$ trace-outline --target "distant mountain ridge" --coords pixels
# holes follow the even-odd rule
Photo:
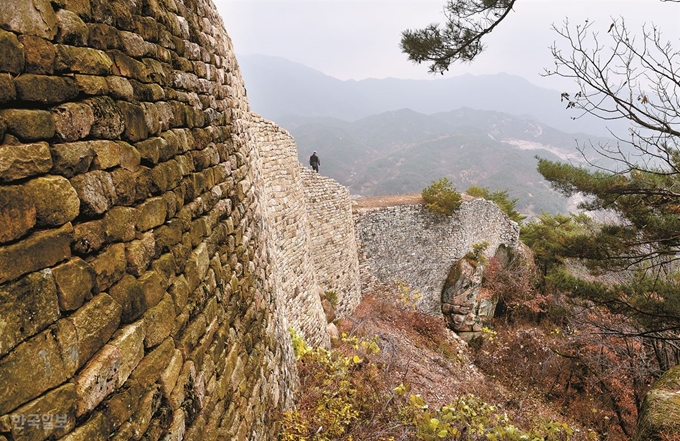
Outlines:
[[[536,155],[553,160],[567,160],[577,163],[585,161],[578,151],[574,135],[564,133],[538,122],[499,112],[463,108],[452,111],[426,115],[408,109],[386,112],[351,122],[330,118],[307,118],[298,116],[282,121],[297,141],[300,161],[305,165],[312,151],[318,151],[322,160],[321,172],[347,186],[354,195],[371,196],[418,192],[441,176],[449,178],[460,192],[473,185],[509,190],[511,197],[519,199],[518,207],[526,214],[537,214],[544,210],[555,212],[567,212],[567,200],[553,190],[536,170]],[[612,142],[605,138],[590,137],[592,142]]]
[[[464,107],[482,110],[492,110],[533,119],[567,133],[588,133],[603,136],[609,135],[602,121],[594,118],[571,119],[577,114],[566,110],[560,99],[560,91],[541,88],[518,76],[503,74],[474,76],[469,74],[448,78],[438,78],[430,80],[405,80],[393,78],[342,81],[303,65],[283,58],[260,55],[239,55],[239,64],[246,83],[251,108],[265,117],[278,122],[291,116],[320,117],[332,117],[347,121],[354,121],[374,114],[407,108],[426,114],[445,112]]]

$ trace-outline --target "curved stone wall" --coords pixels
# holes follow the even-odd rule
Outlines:
[[[489,257],[494,255],[500,246],[515,247],[519,242],[519,227],[506,216],[494,203],[481,199],[464,202],[452,216],[433,214],[422,205],[405,205],[377,208],[364,208],[356,210],[354,217],[361,262],[366,271],[382,283],[392,283],[401,280],[407,281],[410,287],[420,291],[422,298],[417,305],[420,310],[433,314],[441,314],[441,295],[444,282],[451,267],[478,243],[487,242],[489,246],[484,253]]]
[[[275,437],[274,413],[291,405],[295,380],[294,362],[283,316],[277,304],[264,226],[263,175],[258,152],[253,148],[249,108],[231,43],[210,0],[5,0],[0,3],[0,153],[0,317],[0,439],[46,439],[269,439]]]

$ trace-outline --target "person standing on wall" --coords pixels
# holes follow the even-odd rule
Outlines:
[[[314,171],[318,173],[319,171],[320,161],[316,151],[314,151],[309,160],[310,165]]]

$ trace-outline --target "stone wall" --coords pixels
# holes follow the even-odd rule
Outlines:
[[[444,283],[452,266],[472,249],[473,245],[484,242],[489,243],[484,255],[493,256],[501,245],[512,248],[519,244],[519,227],[506,216],[494,203],[481,199],[462,202],[459,209],[450,216],[431,213],[422,205],[402,205],[378,208],[364,208],[356,210],[354,216],[362,273],[374,277],[380,283],[390,284],[403,279],[412,289],[420,291],[422,297],[417,305],[420,310],[433,314],[441,314],[441,296]]]
[[[311,254],[314,258],[314,269],[319,284],[324,291],[334,291],[337,295],[336,315],[340,318],[352,312],[361,301],[361,290],[359,272],[359,264],[349,190],[331,179],[303,167],[301,172],[312,242]]]
[[[0,440],[49,439],[83,440],[180,439],[273,439],[276,429],[272,414],[290,405],[295,381],[294,363],[284,321],[275,296],[274,276],[266,246],[271,233],[264,228],[265,209],[260,196],[265,192],[259,154],[252,146],[252,119],[231,43],[210,0],[3,0],[0,4],[0,154],[0,436]]]

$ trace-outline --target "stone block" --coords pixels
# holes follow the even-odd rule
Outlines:
[[[122,47],[122,45],[118,29],[106,23],[88,23],[89,33],[89,45],[90,47],[102,50],[113,49],[117,49]]]
[[[105,291],[124,276],[126,264],[125,257],[125,245],[121,243],[111,245],[103,252],[89,263],[95,271],[96,277],[96,285],[97,291]]]
[[[122,308],[121,321],[124,323],[130,323],[140,318],[147,308],[144,289],[142,283],[132,275],[126,274],[121,280],[109,289],[110,294]]]
[[[15,282],[0,286],[0,357],[4,356],[19,343],[43,330],[60,318],[57,300],[57,290],[52,274],[49,270],[45,270],[27,275]]]
[[[105,293],[101,293],[88,302],[74,314],[66,319],[72,323],[77,331],[78,367],[80,367],[84,364],[98,351],[107,343],[118,327],[121,319],[122,309],[120,305],[109,295]]]
[[[125,129],[125,120],[119,108],[110,97],[103,96],[91,98],[85,101],[93,110],[95,121],[91,129],[90,134],[94,137],[102,139],[118,139]]]
[[[139,279],[139,281],[142,285],[144,293],[145,303],[148,308],[155,306],[161,301],[165,293],[163,286],[164,285],[159,274],[154,271],[146,271]]]
[[[9,74],[0,74],[0,104],[16,100],[16,90],[12,76]],[[4,130],[0,130],[0,140],[4,135]]]
[[[4,415],[49,390],[67,381],[76,372],[78,352],[76,345],[76,331],[72,324],[64,320],[60,320],[55,324],[17,347],[0,361],[0,394],[0,415]],[[30,369],[25,368],[30,365]]]
[[[181,242],[182,238],[182,232],[178,222],[171,221],[166,225],[158,226],[154,231],[157,253],[164,253],[171,249],[171,247]]]
[[[143,83],[149,83],[150,81],[149,73],[146,66],[142,63],[117,50],[112,50],[107,53],[113,61],[113,66],[112,70],[115,75],[121,76],[139,81]]]
[[[167,338],[162,343],[143,358],[133,372],[130,378],[139,382],[143,387],[147,387],[156,382],[160,378],[163,371],[167,368],[168,364],[175,354],[175,347],[171,338]]]
[[[120,160],[120,164],[123,169],[134,172],[138,170],[141,162],[141,155],[137,149],[131,145],[125,142],[119,142]]]
[[[21,74],[23,72],[25,64],[24,51],[24,47],[13,33],[0,30],[0,72],[6,72],[15,75]],[[0,7],[0,18],[1,16],[3,7]]]
[[[98,220],[80,223],[78,223],[74,228],[74,232],[72,246],[72,251],[79,255],[84,256],[100,249],[105,244],[104,225],[103,220]]]
[[[52,167],[53,162],[50,153],[49,144],[42,142],[40,143],[12,145],[5,145],[0,148],[0,182],[5,182],[12,181],[48,172]]]
[[[71,257],[70,246],[73,233],[73,226],[69,223],[59,229],[37,232],[14,244],[0,248],[0,284],[17,278],[25,274],[40,270],[54,265]]]
[[[4,426],[12,435],[14,441],[40,441],[59,438],[74,429],[76,422],[77,399],[74,386],[71,382],[66,384],[57,388],[4,416],[0,417],[0,427]],[[38,415],[42,418],[40,422],[31,424],[26,423],[17,427],[13,419],[25,419],[33,415]]]
[[[138,409],[143,396],[145,395],[146,391],[137,381],[128,381],[124,386],[116,391],[106,402],[102,409],[102,412],[110,422],[112,431],[116,431],[115,437],[111,440],[128,441],[136,438],[132,431],[127,429],[131,427],[130,421],[132,416]],[[121,374],[119,371],[119,379]]]
[[[150,426],[152,422],[154,415],[158,412],[161,405],[162,397],[158,385],[153,385],[145,394],[141,395],[138,399],[135,413],[129,420],[131,424],[130,431],[132,437],[127,439],[141,439],[142,437],[150,439],[160,439],[160,434],[167,432],[167,427],[160,428],[160,431],[154,431]],[[167,420],[169,417],[168,413],[164,408],[162,420]],[[162,423],[165,427],[170,421]]]
[[[34,141],[51,139],[55,133],[55,125],[50,111],[26,109],[7,109],[5,110],[0,110],[0,119],[4,120],[7,127],[7,132],[15,136],[23,141]]]
[[[62,175],[70,179],[75,175],[84,173],[88,171],[94,158],[94,151],[92,147],[92,142],[74,142],[65,144],[54,144],[51,149],[51,153],[53,165],[51,171],[53,173]]]
[[[169,399],[170,404],[174,410],[179,409],[184,402],[188,394],[190,394],[192,390],[191,386],[196,378],[196,370],[194,362],[188,359],[184,364],[176,383],[175,387],[171,393]]]
[[[118,166],[121,160],[121,152],[119,143],[111,141],[94,141],[90,144],[95,154],[95,156],[92,165],[93,169],[102,169],[100,170],[109,169]]]
[[[30,231],[36,223],[36,208],[34,203],[22,186],[0,186],[0,225],[4,226],[0,231],[0,243],[8,242],[20,238]]]
[[[57,33],[55,37],[55,42],[66,45],[77,46],[87,46],[89,39],[89,29],[80,17],[74,12],[67,9],[60,9],[56,14],[58,23],[57,24]]]
[[[56,267],[52,271],[56,283],[59,305],[61,311],[74,311],[81,307],[86,299],[91,294],[96,282],[96,275],[93,268],[80,258],[76,257],[67,262]]]
[[[97,76],[89,75],[82,75],[76,74],[74,76],[80,92],[86,95],[94,96],[107,95],[109,92],[108,84],[106,78]]]
[[[108,242],[129,242],[135,238],[136,230],[137,210],[133,208],[116,206],[107,212],[104,217],[104,225],[105,237]]]
[[[179,186],[182,178],[182,174],[179,166],[177,162],[172,160],[157,165],[157,166],[152,169],[152,180],[155,187],[161,192],[165,192],[169,190],[172,190]]]
[[[103,76],[110,74],[113,66],[113,62],[105,52],[96,49],[56,44],[55,72],[74,73]]]
[[[167,209],[167,205],[161,197],[154,197],[156,198],[151,198],[142,203],[138,207],[138,229],[142,232],[147,231],[164,223],[166,219]]]
[[[71,184],[75,189],[81,201],[81,211],[85,214],[90,216],[103,214],[115,204],[117,197],[113,181],[109,173],[102,171],[93,171],[71,178]]]
[[[121,354],[121,350],[115,346],[109,345],[105,345],[85,366],[75,379],[76,394],[78,399],[77,418],[91,411],[104,400],[104,398],[115,390],[118,383]]]
[[[141,235],[141,239],[130,242],[126,246],[127,272],[136,276],[141,276],[147,269],[155,252],[155,242],[153,232],[149,231]]]
[[[175,304],[176,312],[182,311],[186,305],[188,301],[188,297],[190,292],[188,283],[184,275],[179,275],[171,285],[169,289],[169,292],[171,295]]]
[[[25,63],[24,72],[26,73],[44,75],[52,75],[54,71],[55,50],[54,46],[51,42],[39,37],[28,35],[20,35],[19,40],[24,46]]]
[[[73,431],[68,434],[64,437],[59,439],[61,441],[109,441],[110,423],[102,413],[94,413],[91,418],[84,422]]]
[[[68,142],[77,141],[87,137],[90,133],[91,128],[94,123],[94,114],[90,106],[82,103],[66,103],[52,109],[52,112],[55,125],[56,134],[60,140]]]
[[[161,285],[163,289],[167,289],[170,285],[173,280],[174,280],[176,264],[174,257],[171,253],[167,252],[154,261],[153,260],[152,266],[153,270],[159,274],[161,278]],[[156,255],[160,254],[157,250]]]
[[[129,103],[125,101],[118,101],[117,104],[123,117],[125,125],[125,129],[123,134],[123,138],[128,141],[133,142],[142,141],[148,137],[148,130],[145,121],[145,117],[143,108],[140,105]]]
[[[72,100],[78,96],[79,90],[75,81],[70,78],[45,75],[25,74],[15,78],[15,85],[18,99],[22,101],[51,105],[61,103]]]
[[[167,142],[163,138],[155,137],[136,143],[135,146],[140,153],[142,159],[152,164],[159,164],[161,156],[161,152],[167,147]]]
[[[53,39],[57,31],[57,20],[55,12],[53,8],[48,0],[27,0],[19,2],[0,2],[0,21],[5,29],[21,34],[35,35],[49,40]]]
[[[115,99],[126,101],[134,101],[134,90],[128,79],[122,77],[114,76],[110,76],[106,78],[106,80],[110,91],[110,95]]]
[[[154,136],[160,135],[161,127],[161,116],[157,108],[156,104],[152,103],[140,103],[144,111],[145,118],[145,122],[149,135]]]
[[[152,347],[160,344],[163,340],[169,336],[174,327],[175,311],[174,303],[170,294],[165,294],[162,300],[158,304],[147,311],[144,316],[144,319],[147,329],[146,335],[144,341],[144,346],[148,347]]]
[[[78,216],[80,208],[80,201],[76,192],[67,179],[61,176],[44,176],[33,179],[24,185],[24,190],[27,196],[34,202],[36,209],[36,218],[38,226],[59,226],[71,221]]]
[[[177,348],[175,351],[166,368],[161,374],[160,381],[161,389],[166,398],[169,398],[175,386],[182,369],[184,362],[182,354]]]
[[[121,356],[120,360],[117,387],[121,387],[127,380],[144,356],[144,344],[146,332],[146,325],[145,321],[138,321],[127,326],[115,333],[109,344],[120,349]]]

